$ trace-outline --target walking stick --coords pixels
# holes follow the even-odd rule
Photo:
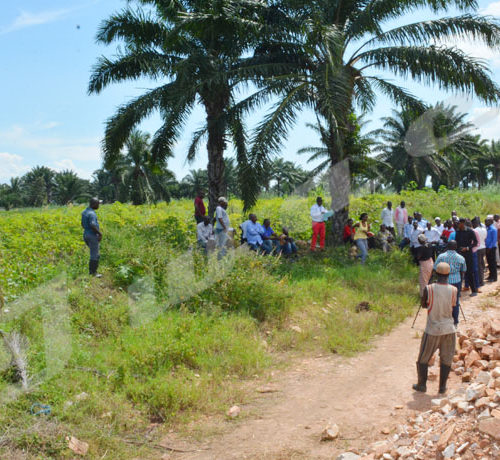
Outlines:
[[[421,305],[420,305],[415,317],[412,325],[411,328],[414,328],[414,326],[416,322],[418,316],[421,308],[422,308]]]
[[[464,312],[461,305],[459,307],[463,317],[464,321],[465,322],[466,322],[466,318],[464,314]]]

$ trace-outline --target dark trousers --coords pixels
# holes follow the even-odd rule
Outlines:
[[[479,286],[483,286],[484,285],[485,265],[485,257],[486,249],[480,249],[475,253],[477,254],[478,262],[478,270],[479,282]]]
[[[497,275],[496,254],[496,248],[487,248],[486,251],[486,260],[487,258],[489,272],[488,281],[497,281]]]
[[[464,256],[466,262],[467,270],[466,275],[465,275],[467,283],[470,288],[472,292],[477,292],[477,286],[475,280],[474,274],[474,270],[473,255],[471,251],[467,251],[467,252],[461,254]]]
[[[462,282],[458,282],[460,283],[451,283],[453,286],[457,288],[457,296],[456,303],[452,310],[452,315],[454,319],[454,323],[456,326],[459,322],[460,301],[461,290],[462,286]]]

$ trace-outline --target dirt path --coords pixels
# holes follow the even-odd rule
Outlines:
[[[242,419],[224,422],[227,426],[224,434],[215,436],[197,445],[198,451],[185,454],[172,454],[170,458],[182,460],[235,459],[330,459],[349,448],[364,449],[372,440],[384,437],[379,433],[382,427],[392,428],[404,421],[411,411],[422,411],[430,409],[430,401],[437,393],[437,381],[428,382],[428,394],[417,394],[410,389],[416,378],[415,362],[420,340],[416,334],[417,330],[421,336],[426,315],[421,312],[415,328],[411,329],[413,318],[407,320],[386,336],[377,338],[372,349],[353,358],[343,358],[332,356],[302,359],[285,371],[275,373],[270,385],[277,392],[259,395],[253,403],[242,407]],[[496,284],[484,287],[482,294],[474,298],[464,297],[463,306],[469,322],[482,320],[484,312],[481,308],[485,301],[498,302],[498,297],[487,296],[498,288]],[[329,421],[338,424],[341,432],[340,439],[334,442],[319,442],[320,434]],[[458,384],[457,378],[452,374],[451,387]],[[466,328],[466,324],[462,322],[459,327]]]

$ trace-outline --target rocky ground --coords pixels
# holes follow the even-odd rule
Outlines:
[[[434,356],[434,366],[430,368],[427,394],[414,392],[410,386],[416,382],[415,362],[426,317],[425,311],[420,313],[415,329],[411,328],[413,318],[407,320],[388,335],[377,339],[372,350],[350,358],[327,355],[294,358],[286,370],[274,370],[265,382],[254,383],[255,399],[244,404],[236,402],[226,418],[212,417],[194,423],[183,436],[173,432],[161,442],[166,446],[181,447],[182,452],[170,451],[161,458],[174,460],[245,459],[273,460],[312,459],[367,460],[376,459],[500,459],[500,290],[496,284],[485,287],[482,294],[474,298],[464,295],[463,308],[468,320],[460,323],[455,360],[446,395],[438,395],[439,358]]]

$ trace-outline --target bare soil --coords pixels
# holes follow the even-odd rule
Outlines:
[[[410,415],[430,409],[430,402],[437,394],[438,381],[429,381],[427,394],[416,393],[411,388],[416,379],[415,362],[426,318],[426,311],[421,311],[414,329],[410,328],[414,317],[408,319],[388,335],[375,339],[371,350],[351,358],[344,358],[333,355],[296,358],[286,370],[274,372],[266,387],[274,392],[258,393],[259,388],[255,388],[256,399],[247,405],[241,405],[241,416],[234,420],[218,420],[223,432],[205,438],[201,443],[194,435],[181,438],[174,433],[161,443],[170,446],[181,445],[190,452],[173,452],[163,457],[177,460],[240,459],[330,459],[347,450],[362,452],[372,441],[384,438],[383,429],[393,430]],[[472,298],[466,293],[462,298],[462,306],[468,322],[461,321],[459,328],[466,329],[468,324],[482,321],[486,312],[500,317],[500,298],[497,284],[482,287],[482,294]],[[330,423],[336,423],[340,428],[340,437],[332,442],[320,442],[321,432]],[[452,373],[449,385],[450,389],[459,385],[458,378]]]

